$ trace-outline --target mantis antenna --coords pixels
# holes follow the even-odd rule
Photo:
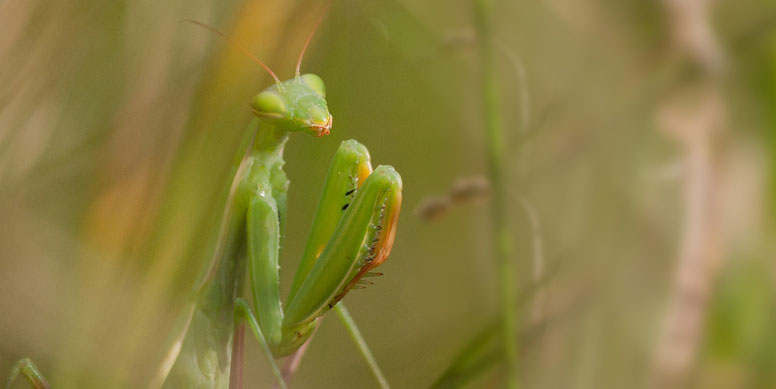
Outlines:
[[[195,20],[189,19],[184,19],[188,22],[195,24],[208,30],[216,34],[226,41],[228,44],[232,44],[234,45],[253,60],[264,68],[272,77],[280,88],[281,84],[282,85],[280,80],[272,70],[265,64],[255,56],[248,51],[247,48],[238,42],[233,40],[229,37],[215,28],[204,23]]]
[[[300,76],[300,69],[302,60],[307,48],[316,32],[320,24],[324,17],[327,13],[333,2],[333,0],[330,0],[327,5],[323,12],[315,24],[313,29],[307,39],[302,49],[296,66],[295,75],[298,79]]]

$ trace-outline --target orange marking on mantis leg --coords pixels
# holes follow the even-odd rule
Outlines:
[[[372,171],[371,167],[369,163],[359,163],[357,172],[358,180],[357,187],[360,188],[366,179],[372,172]]]

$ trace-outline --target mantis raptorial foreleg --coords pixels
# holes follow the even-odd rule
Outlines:
[[[302,262],[298,268],[289,299],[289,313],[294,302],[305,298],[303,293],[297,293],[306,281],[312,284],[320,284],[314,279],[307,280],[316,266],[327,269],[337,286],[314,293],[331,296],[329,302],[311,309],[313,316],[300,324],[291,321],[284,329],[285,320],[277,320],[284,315],[277,298],[261,300],[262,295],[277,296],[277,246],[278,226],[277,207],[268,187],[258,187],[252,195],[247,213],[247,227],[249,262],[254,297],[258,303],[259,320],[255,319],[247,303],[241,299],[235,304],[236,311],[251,322],[258,321],[262,325],[252,325],[252,331],[261,345],[271,352],[267,355],[285,355],[295,350],[308,339],[315,327],[315,319],[336,303],[347,287],[357,282],[358,271],[352,271],[355,265],[360,270],[373,265],[379,253],[393,236],[395,217],[400,201],[400,182],[391,167],[380,167],[371,180],[366,178],[372,174],[368,150],[353,139],[342,143],[335,156],[326,179],[324,192],[321,198]],[[361,237],[352,240],[366,245],[352,245],[350,251],[356,255],[347,255],[347,251],[336,251],[344,258],[352,257],[358,259],[349,263],[338,274],[331,262],[316,264],[319,256],[336,234],[349,237]],[[282,386],[282,378],[276,366],[270,357],[274,372]],[[351,212],[356,216],[344,217]]]
[[[288,304],[283,322],[284,329],[292,329],[301,326],[334,306],[368,271],[382,263],[389,255],[394,236],[398,213],[401,202],[401,181],[394,169],[389,166],[379,166],[366,180],[345,212],[334,233],[295,296]]]
[[[329,240],[334,233],[343,214],[353,200],[357,189],[372,172],[369,152],[364,146],[353,140],[349,140],[342,143],[335,155],[325,181],[322,195],[313,222],[309,237],[289,293],[289,299],[294,298]]]

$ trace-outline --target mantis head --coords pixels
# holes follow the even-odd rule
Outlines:
[[[308,73],[289,80],[277,83],[256,95],[251,102],[251,109],[257,117],[291,132],[304,131],[316,136],[329,135],[333,119],[329,112],[325,98],[325,87],[322,79],[314,74]]]
[[[324,12],[315,24],[303,47],[298,59],[294,78],[282,82],[273,71],[264,63],[248,51],[245,47],[214,28],[201,22],[187,19],[190,22],[200,26],[218,35],[228,43],[233,44],[255,62],[259,64],[275,81],[274,85],[267,88],[255,96],[251,102],[251,109],[258,118],[271,123],[277,127],[292,132],[304,131],[319,137],[330,134],[333,118],[329,112],[325,98],[325,87],[322,79],[317,75],[311,73],[300,75],[300,69],[302,60],[305,52],[321,21],[331,5],[330,0]]]
[[[325,98],[325,88],[323,80],[317,75],[311,73],[300,75],[300,67],[305,53],[326,12],[331,6],[330,0],[324,12],[315,24],[300,53],[295,70],[295,78],[281,82],[271,70],[259,61],[275,80],[275,84],[256,95],[251,103],[252,110],[256,116],[290,132],[304,131],[319,137],[330,134],[333,118],[329,112]]]

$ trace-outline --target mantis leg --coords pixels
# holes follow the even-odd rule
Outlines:
[[[287,301],[293,300],[329,240],[333,234],[340,220],[353,200],[357,189],[372,171],[369,152],[363,145],[353,139],[342,142],[335,155],[325,181],[324,187],[303,254],[292,284]]]
[[[280,236],[279,215],[276,201],[272,194],[269,179],[265,180],[260,177],[253,182],[258,182],[256,190],[249,196],[246,221],[248,264],[248,271],[252,293],[257,312],[258,321],[267,342],[274,356],[278,357],[290,354],[303,344],[312,333],[315,327],[314,323],[309,323],[305,326],[299,326],[292,331],[284,331],[281,327],[283,316],[281,305],[279,286],[279,267],[278,260]]]
[[[354,200],[358,188],[362,186],[372,171],[369,152],[364,146],[354,140],[349,140],[342,143],[336,153],[326,178],[323,191],[304,252],[293,283],[288,301],[293,301],[302,285],[313,268],[320,255],[335,232],[338,225]],[[389,387],[386,380],[354,322],[343,305],[337,305],[339,317],[355,342],[382,387]],[[362,248],[357,256],[365,258],[371,254]],[[396,192],[395,197],[400,193],[400,180],[399,185],[391,188]],[[373,236],[367,239],[371,244],[377,236]],[[345,290],[334,297],[341,298]],[[398,202],[395,206],[398,211]],[[374,226],[379,229],[383,226]],[[381,214],[385,211],[381,208]]]
[[[280,325],[283,317],[279,293],[278,259],[280,234],[278,212],[275,200],[271,194],[271,189],[259,187],[251,196],[247,210],[246,227],[248,247],[248,271],[253,296],[257,309],[260,325],[274,355],[278,354],[276,347],[280,343],[282,336]]]
[[[379,384],[380,388],[390,388],[390,385],[382,372],[376,360],[352,317],[344,304],[341,302],[334,307],[334,308],[348,332],[372,371]]]
[[[324,183],[323,189],[304,251],[292,284],[288,299],[289,301],[293,299],[335,230],[342,216],[355,196],[355,192],[372,170],[369,153],[365,146],[354,140],[343,141],[334,156]],[[305,351],[304,347],[296,351],[293,358],[284,370],[284,375],[289,376],[295,369]]]
[[[268,360],[274,374],[280,387],[285,389],[286,385],[282,375],[276,363],[273,355],[261,329],[259,323],[252,312],[250,307],[247,301],[239,297],[235,302],[235,322],[237,326],[242,325],[243,321],[247,321],[248,325],[259,343]]]
[[[46,389],[50,388],[50,385],[40,372],[30,358],[24,358],[16,362],[16,363],[13,367],[10,375],[4,386],[5,389],[10,389],[17,377],[21,374],[34,389]]]
[[[401,202],[401,177],[391,166],[380,166],[366,178],[342,216],[334,232],[299,289],[289,300],[282,326],[283,331],[294,331],[309,324],[316,318],[335,305],[368,271],[382,263],[388,256],[393,243]]]

